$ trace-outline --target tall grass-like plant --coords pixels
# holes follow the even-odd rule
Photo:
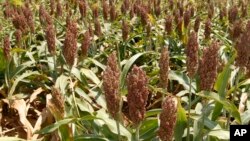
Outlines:
[[[186,60],[187,71],[187,75],[188,75],[190,80],[189,83],[189,95],[188,100],[189,98],[188,105],[189,103],[188,110],[188,116],[187,133],[187,140],[190,140],[190,115],[191,105],[191,101],[192,91],[191,93],[192,87],[192,80],[194,77],[197,71],[198,67],[198,50],[199,46],[198,42],[197,33],[195,32],[191,32],[191,35],[190,33],[186,49],[187,61]]]
[[[120,140],[120,131],[119,122],[121,122],[121,98],[119,86],[120,72],[118,64],[116,54],[117,56],[116,52],[114,52],[108,57],[107,66],[103,74],[103,83],[105,98],[107,102],[107,107],[110,114],[116,121],[117,123],[118,140]]]
[[[148,79],[145,72],[140,68],[135,65],[134,65],[130,73],[128,74],[127,79],[128,95],[127,100],[128,98],[129,116],[130,118],[134,125],[135,125],[136,129],[135,135],[136,139],[134,140],[139,141],[140,139],[139,140],[140,135],[139,134],[141,123],[143,120],[145,116],[147,99],[148,99],[148,90],[147,86],[148,82]]]

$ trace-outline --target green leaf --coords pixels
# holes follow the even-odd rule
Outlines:
[[[177,71],[170,70],[169,73],[169,79],[172,80],[178,81],[178,83],[182,85],[186,90],[189,90],[189,79],[187,75],[185,73]],[[196,86],[192,85],[192,93],[195,93],[195,87]]]
[[[163,109],[151,109],[153,110],[148,110],[146,113],[146,117],[154,116],[160,114],[162,110]]]
[[[88,69],[82,68],[80,71],[89,79],[97,85],[101,82],[100,81],[98,77],[97,77],[93,71]]]
[[[35,133],[40,134],[46,134],[51,133],[58,129],[60,126],[68,124],[75,121],[77,119],[73,118],[68,118],[70,119],[64,119],[59,121],[44,128],[37,132]]]
[[[235,53],[232,58],[229,61],[217,78],[215,85],[215,90],[217,90],[220,97],[220,99],[225,99],[226,93],[228,82],[229,81],[232,70],[230,67],[233,62],[234,62],[236,55]],[[221,113],[222,107],[223,109],[222,103],[221,105],[218,101],[215,105],[215,106],[212,116],[212,120],[215,121]]]
[[[250,120],[250,110],[245,111],[242,115],[241,113],[242,124],[244,125],[248,125],[248,124]]]
[[[79,118],[66,118],[57,122],[42,129],[36,132],[36,134],[47,134],[53,132],[59,128],[60,126],[64,125],[77,121],[87,120],[91,120],[98,119],[98,118],[91,115],[89,115]]]
[[[142,52],[144,53],[140,53],[136,54],[133,56],[128,60],[123,68],[121,76],[121,82],[120,80],[121,85],[120,85],[122,89],[124,87],[125,83],[126,79],[125,81],[128,72],[131,67],[137,59],[143,55],[148,54],[153,54],[153,52]]]
[[[219,95],[217,93],[211,92],[203,91],[199,93],[196,94],[198,95],[202,97],[203,97],[214,100],[218,103],[221,104],[223,108],[229,112],[235,119],[238,123],[241,123],[241,119],[240,114],[237,108],[232,102],[227,100],[228,99],[221,99]]]
[[[102,137],[97,137],[96,135],[94,136],[85,135],[81,136],[78,136],[74,138],[74,141],[109,141],[109,139]]]
[[[187,125],[187,120],[186,113],[184,109],[181,105],[181,103],[180,99],[178,99],[177,110],[177,118],[174,135],[176,141],[182,141],[182,137],[184,133],[184,131]]]
[[[101,68],[103,70],[105,70],[106,66],[102,64],[98,61],[92,58],[87,58],[87,60],[93,63],[97,66]]]
[[[211,136],[218,138],[220,140],[229,140],[230,139],[230,135],[229,131],[224,130],[220,129],[222,130],[214,130],[209,132],[208,135]]]
[[[152,140],[152,137],[153,139],[156,135],[156,132],[158,128],[158,121],[156,117],[154,118],[146,118],[142,123],[140,129],[140,139],[145,140]]]
[[[110,118],[109,114],[104,110],[106,109],[101,109],[97,111],[97,113],[96,117],[97,117],[102,120],[95,120],[95,122],[99,127],[103,127],[104,128],[105,126],[109,128],[108,129],[112,132],[112,134],[116,134],[116,135],[118,134],[117,130],[116,121]],[[127,139],[131,139],[132,135],[131,134],[128,130],[128,129],[123,126],[124,125],[119,124],[120,128],[120,132],[122,136],[127,137]],[[108,132],[104,133],[108,136],[111,135],[111,133],[106,130]]]
[[[17,85],[19,82],[20,81],[27,77],[31,76],[32,75],[38,75],[40,74],[36,71],[32,72],[26,72],[21,75],[22,76],[17,77],[17,78],[14,82],[10,90],[9,95],[8,95],[11,100],[11,98],[15,90]]]

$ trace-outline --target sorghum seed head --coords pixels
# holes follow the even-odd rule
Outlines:
[[[237,19],[238,13],[238,9],[236,5],[232,6],[229,10],[228,17],[230,23],[232,23]]]
[[[50,15],[53,15],[54,13],[55,8],[56,4],[55,6],[55,0],[50,0],[50,8],[51,12],[50,10]]]
[[[238,20],[234,22],[233,25],[233,26],[230,33],[231,33],[231,37],[233,41],[235,41],[239,38],[243,31],[242,21],[240,20]]]
[[[121,10],[122,14],[126,14],[127,9],[126,8],[124,4],[121,5]]]
[[[94,30],[95,35],[99,36],[98,37],[102,35],[102,32],[100,23],[98,19],[95,19],[94,23],[95,31]]]
[[[104,20],[107,20],[108,19],[109,7],[109,6],[106,0],[103,0],[102,3],[103,12],[103,16]]]
[[[22,8],[22,10],[24,15],[26,19],[26,22],[30,29],[33,34],[35,30],[35,28],[33,19],[33,15],[31,10],[28,5]]]
[[[130,28],[128,24],[124,19],[122,22],[122,35],[123,41],[126,41],[128,39],[128,35],[130,30],[128,29]]]
[[[195,12],[195,9],[193,5],[191,5],[190,10],[190,16],[193,17]]]
[[[184,26],[186,29],[189,24],[191,15],[190,10],[186,10],[184,14]]]
[[[9,36],[5,36],[4,38],[4,42],[3,47],[4,47],[3,50],[4,56],[6,60],[9,60],[10,58],[10,50],[11,46]]]
[[[52,23],[52,18],[47,12],[44,6],[41,4],[39,10],[39,16],[40,22],[43,26],[44,24],[47,25],[51,25]]]
[[[161,0],[154,0],[154,11],[156,16],[158,17],[161,13],[161,5],[160,7],[161,3]],[[149,8],[152,4],[151,5],[149,0]]]
[[[236,66],[238,66],[242,68],[243,68],[247,66],[250,55],[249,56],[250,52],[249,50],[250,46],[249,44],[246,44],[250,42],[250,21],[248,21],[247,26],[246,24],[245,30],[242,34],[239,39],[236,43],[236,49],[237,53],[236,62]]]
[[[146,110],[146,106],[149,92],[147,87],[148,81],[148,79],[145,72],[140,68],[135,65],[134,65],[130,73],[128,74],[127,79],[128,94],[127,98],[129,110],[129,114],[131,121],[135,124],[137,124],[144,119],[145,114]]]
[[[180,16],[182,17],[184,13],[184,7],[182,2],[178,1],[177,3],[177,7],[179,11]]]
[[[98,7],[99,7],[97,3],[95,3],[92,7],[93,16],[96,20],[97,19],[99,15],[99,11]]]
[[[148,22],[148,14],[146,9],[144,8],[146,7],[141,7],[139,8],[140,10],[141,22],[143,26],[144,24],[144,26],[148,24],[149,20]]]
[[[42,25],[45,21],[46,16],[45,16],[47,13],[45,9],[44,5],[40,4],[39,11],[39,16],[40,22]]]
[[[166,31],[168,35],[170,35],[172,31],[172,27],[173,17],[170,15],[168,15],[165,19],[165,33]]]
[[[113,21],[116,19],[117,15],[116,11],[115,6],[116,5],[112,4],[110,10],[110,20]]]
[[[51,91],[52,95],[52,103],[57,110],[58,113],[57,114],[58,118],[57,116],[58,119],[56,120],[60,120],[64,118],[65,108],[64,103],[64,99],[58,88],[52,87]]]
[[[107,66],[103,74],[103,84],[104,92],[107,104],[107,107],[109,112],[113,118],[116,118],[119,111],[120,103],[119,105],[120,101],[121,98],[119,92],[119,82],[120,72],[117,61],[116,52],[114,52],[108,57]]]
[[[178,24],[178,21],[180,17],[180,13],[179,10],[176,9],[176,11],[175,9],[173,14],[175,19],[174,19],[176,24]]]
[[[79,9],[81,16],[81,18],[86,17],[87,10],[87,6],[85,1],[86,0],[82,1],[83,0],[79,1]]]
[[[243,2],[241,6],[241,15],[242,17],[246,17],[248,13],[247,14],[248,10],[247,12],[247,7],[248,7],[246,3]]]
[[[212,27],[211,23],[211,19],[210,21],[209,17],[205,23],[205,32],[204,30],[205,39],[209,39],[210,38],[211,30],[211,25]]]
[[[212,18],[214,14],[214,4],[212,3],[210,3],[208,9],[208,18],[212,19]]]
[[[179,17],[178,21],[177,26],[176,28],[179,35],[182,35],[182,31],[183,19],[182,17]]]
[[[60,1],[57,2],[56,13],[56,17],[61,17],[62,15],[62,6],[60,2]]]
[[[186,49],[186,54],[187,56],[186,63],[188,76],[191,78],[193,78],[197,70],[198,66],[198,50],[199,46],[196,32],[191,32],[191,35],[190,33]]]
[[[219,15],[221,21],[224,17],[227,17],[227,9],[228,8],[224,7],[220,9],[220,12]]]
[[[67,25],[67,31],[65,32],[70,32],[74,35],[75,35],[76,38],[77,34],[77,22],[73,20],[72,21],[69,17],[68,19],[66,27]]]
[[[46,28],[46,37],[49,53],[50,51],[51,55],[55,55],[56,53],[56,46],[55,41],[56,35],[55,34],[55,30],[53,26],[54,25],[48,25]]]
[[[197,16],[195,20],[194,29],[195,32],[198,32],[200,26],[200,22],[201,20],[199,16]]]
[[[22,35],[22,31],[19,29],[17,29],[14,34],[15,36],[17,45],[20,46],[21,42]]]
[[[177,98],[176,98],[172,96],[167,96],[164,101],[162,105],[162,111],[160,115],[160,126],[158,131],[158,135],[161,140],[164,141],[172,141],[174,130],[176,124],[177,118],[177,105],[178,103]]]
[[[74,61],[77,54],[76,55],[77,51],[77,25],[75,21],[69,21],[67,25],[66,35],[63,48],[63,54],[67,64],[71,67],[74,65]]]
[[[13,16],[14,12],[13,8],[11,6],[8,2],[7,0],[3,6],[4,8],[4,16],[7,20],[7,18],[11,18]]]
[[[128,0],[124,0],[123,3],[124,4],[126,9],[129,9],[130,5],[130,1]]]
[[[167,89],[168,85],[168,81],[169,67],[169,54],[168,49],[167,47],[163,47],[161,50],[161,54],[159,62],[160,71],[159,75],[160,74],[159,78],[160,82],[160,84],[159,82],[161,88]]]
[[[200,89],[203,90],[209,91],[213,89],[214,84],[217,77],[218,60],[218,56],[219,44],[215,41],[214,40],[210,46],[210,47],[204,49],[203,51],[203,55],[201,61],[199,65],[199,69],[200,83]]]
[[[13,24],[16,29],[20,29],[24,34],[26,32],[27,28],[28,24],[27,26],[26,20],[23,14],[18,14],[16,13],[13,18],[12,20]]]
[[[84,39],[81,46],[82,52],[82,56],[85,57],[87,56],[88,51],[91,41],[91,40],[90,36],[89,31],[86,31],[84,35]]]

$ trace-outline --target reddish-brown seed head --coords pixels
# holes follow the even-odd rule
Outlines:
[[[53,26],[54,25],[48,25],[46,28],[45,34],[46,32],[46,37],[49,53],[50,51],[51,55],[55,55],[56,53],[56,47],[55,40],[56,36],[55,34],[55,30]]]
[[[82,50],[82,56],[85,57],[87,56],[89,47],[91,42],[91,38],[89,32],[90,31],[86,31],[84,35],[84,37],[81,48]]]
[[[161,54],[159,62],[160,72],[159,71],[160,76],[159,77],[160,83],[159,83],[161,88],[167,89],[168,85],[168,81],[169,67],[169,54],[168,49],[167,47],[163,47],[161,50]]]
[[[130,28],[128,24],[124,19],[122,22],[122,35],[123,41],[126,41],[128,38],[129,33],[130,29],[128,28]]]
[[[205,39],[209,39],[210,37],[211,32],[212,32],[211,28],[212,24],[210,19],[208,18],[206,22],[205,23],[205,32],[204,30]]]
[[[148,91],[147,85],[148,83],[148,79],[145,72],[140,68],[135,65],[134,65],[130,73],[128,74],[127,79],[127,83],[128,93],[127,98],[129,110],[129,114],[131,121],[135,124],[137,124],[143,120],[145,115],[146,110],[146,106],[149,92]]]
[[[191,32],[191,35],[190,33],[186,49],[186,53],[187,57],[186,61],[187,71],[189,77],[193,78],[196,73],[196,72],[198,68],[198,50],[199,46],[196,32]]]
[[[218,60],[218,56],[219,44],[215,41],[213,41],[211,45],[203,50],[203,55],[201,61],[199,65],[199,69],[200,83],[200,89],[202,90],[211,91],[213,88],[215,81],[217,77]]]
[[[116,52],[113,52],[108,58],[107,65],[105,70],[103,74],[103,85],[105,97],[106,98],[107,106],[109,112],[113,118],[117,118],[117,115],[119,111],[120,105],[120,100],[121,98],[119,92],[119,82],[120,72],[119,67],[117,61]]]
[[[168,35],[170,35],[172,31],[173,21],[173,17],[170,15],[168,15],[165,19],[165,33],[166,31]]]
[[[197,16],[195,20],[194,29],[195,32],[198,32],[200,27],[200,22],[201,20],[199,16]]]
[[[172,141],[173,136],[176,123],[177,117],[177,105],[178,103],[177,98],[176,98],[172,96],[167,96],[162,105],[162,112],[161,112],[159,120],[160,120],[160,126],[158,131],[158,135],[161,140],[162,141]]]
[[[10,53],[11,45],[10,41],[9,36],[5,36],[4,38],[3,51],[4,55],[6,60],[10,60]]]

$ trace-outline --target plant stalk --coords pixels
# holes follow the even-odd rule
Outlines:
[[[120,136],[120,131],[119,120],[116,120],[117,131],[118,135],[118,141],[121,141]]]
[[[140,141],[140,136],[139,132],[141,124],[141,122],[137,125],[135,134],[136,140],[134,141]]]
[[[188,105],[188,115],[187,130],[187,141],[190,141],[190,124],[189,126],[190,122],[190,118],[191,104],[191,93],[192,95],[191,91],[192,85],[191,86],[192,80],[190,77],[189,88],[189,93],[188,102],[189,100]]]

